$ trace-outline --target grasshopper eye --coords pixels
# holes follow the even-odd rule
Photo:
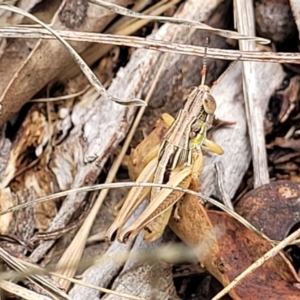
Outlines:
[[[210,115],[213,115],[216,109],[216,103],[214,97],[209,94],[206,94],[205,98],[203,102],[203,106],[206,113]]]

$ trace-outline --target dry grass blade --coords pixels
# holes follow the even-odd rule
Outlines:
[[[0,283],[5,281],[3,279],[9,280],[18,278],[22,278],[30,276],[38,276],[35,274],[39,274],[50,275],[56,277],[62,278],[71,282],[91,288],[102,292],[119,296],[127,299],[140,300],[145,300],[142,298],[138,297],[127,294],[117,292],[97,286],[86,283],[80,280],[78,280],[53,272],[44,269],[32,264],[25,261],[24,262],[19,259],[14,259],[16,258],[10,257],[6,252],[5,258],[8,260],[4,261],[19,267],[24,271],[13,272],[9,272],[3,276],[1,276]],[[71,300],[72,299],[61,291],[59,295],[65,299]],[[51,294],[52,299],[59,299]],[[39,298],[41,299],[49,299],[48,296],[47,298]],[[33,297],[28,299],[34,299]]]
[[[9,281],[0,280],[0,288],[12,294],[21,298],[21,299],[32,300],[50,300],[54,298],[52,298],[38,294],[35,292],[16,284]]]
[[[0,9],[11,11],[25,16],[31,19],[39,24],[49,31],[53,35],[60,41],[69,52],[81,70],[85,75],[91,84],[94,86],[98,93],[105,97],[106,97],[110,100],[123,105],[127,105],[144,106],[145,102],[140,99],[133,99],[125,100],[117,98],[109,94],[101,83],[95,75],[77,52],[60,36],[57,32],[34,16],[16,7],[8,5],[0,5]]]
[[[158,21],[168,23],[181,25],[186,26],[190,28],[200,29],[206,31],[228,38],[242,40],[252,40],[258,43],[263,44],[269,44],[270,40],[253,36],[248,36],[232,31],[219,29],[211,27],[203,23],[189,20],[170,17],[166,17],[158,16],[157,17],[145,15],[140,13],[138,13],[115,4],[100,0],[89,0],[89,2],[96,4],[112,11],[119,14],[126,16],[154,21]]]
[[[187,247],[180,243],[179,244],[163,246],[157,249],[132,250],[134,252],[130,254],[135,257],[137,261],[141,263],[145,261],[145,260],[150,261],[162,260],[171,263],[169,264],[185,261],[191,261],[194,257],[192,251],[187,251]],[[23,278],[31,274],[41,274],[60,278],[75,284],[79,285],[105,293],[114,295],[128,299],[143,300],[145,299],[143,298],[107,289],[75,279],[62,275],[52,271],[48,268],[44,269],[28,262],[19,259],[15,259],[16,262],[23,265],[26,268],[27,272],[15,273],[17,272],[7,272],[1,276],[1,280],[10,280],[16,278],[16,277]],[[129,253],[118,253],[118,255],[104,258],[102,257],[94,258],[94,262],[100,263],[101,262],[106,262],[119,260],[123,262],[128,258]],[[81,265],[88,263],[84,260]],[[201,249],[201,244],[196,247]]]
[[[63,96],[56,97],[42,98],[37,99],[33,99],[29,102],[39,103],[44,102],[53,102],[58,101],[71,99],[79,96],[83,94],[89,89],[90,85],[87,85],[84,89],[76,93]]]
[[[277,243],[277,241],[273,241],[271,240],[258,230],[246,220],[239,215],[233,211],[229,209],[224,205],[217,201],[201,193],[198,193],[192,190],[164,184],[147,183],[133,182],[122,182],[120,183],[100,184],[92,186],[84,187],[73,189],[66,191],[53,194],[48,196],[42,197],[33,201],[18,205],[10,208],[1,212],[0,211],[0,216],[10,212],[16,211],[22,209],[47,201],[55,199],[69,195],[81,192],[87,192],[104,189],[110,189],[123,187],[157,187],[167,189],[174,190],[193,195],[208,202],[226,212],[241,223],[248,228],[252,230],[257,234],[265,239],[270,242]],[[165,191],[166,194],[170,194],[169,193]]]
[[[146,261],[153,261],[160,260],[169,262],[170,264],[185,261],[189,261],[193,259],[193,255],[192,251],[187,251],[187,247],[180,243],[180,244],[161,246],[163,247],[152,249],[143,249],[133,250],[129,255],[133,255],[138,262],[142,263]],[[43,269],[32,264],[27,262],[20,262],[30,270],[31,270],[31,273],[37,273],[50,275],[78,285],[82,286],[102,292],[130,299],[143,300],[142,298],[124,293],[120,293],[115,291],[103,288],[92,284],[88,284],[82,280],[78,280],[62,275],[57,272],[53,272],[50,268]],[[103,257],[95,257],[91,263],[86,260],[81,262],[80,266],[85,266],[90,263],[102,265],[102,263],[106,263],[119,261],[123,263],[128,259],[129,253],[119,251],[116,255]],[[4,279],[9,279],[14,278],[17,274],[10,274],[6,276],[5,275]],[[62,266],[63,270],[71,266],[68,263],[66,266]],[[201,248],[201,244],[197,246]],[[17,261],[21,261],[18,258]]]
[[[160,248],[144,249],[140,249],[132,250],[129,255],[129,259],[126,259],[127,263],[130,258],[134,257],[134,260],[137,261],[140,266],[144,265],[145,261],[150,262],[156,263],[161,260],[173,263],[184,260],[190,261],[192,258],[192,253],[183,244],[170,245]],[[75,287],[71,290],[70,295],[76,299],[95,299],[100,297],[95,292],[87,288],[75,285]],[[84,272],[83,276],[83,280],[87,282],[95,284],[94,278],[98,276],[95,268],[105,268],[106,264],[97,261],[97,266],[94,265]],[[119,247],[116,247],[117,252],[111,253],[110,260],[113,261],[113,266],[117,260],[118,261],[123,252],[118,251]],[[115,287],[119,292],[132,293],[136,287],[134,282],[133,285],[128,286],[127,285],[128,289],[122,291],[116,287]],[[163,298],[157,297],[149,297],[144,293],[140,293],[139,296],[148,299],[166,299],[164,296]],[[101,277],[106,277],[112,275],[104,272]],[[90,278],[87,273],[93,272],[93,279]],[[138,282],[140,280],[137,278],[134,279]],[[110,298],[120,299],[112,296]],[[122,269],[126,274],[126,270]],[[102,262],[102,257],[100,259]],[[154,289],[157,287],[156,285]]]
[[[238,284],[248,275],[255,271],[256,269],[262,265],[269,259],[275,256],[282,250],[287,246],[290,244],[300,236],[300,229],[299,229],[287,237],[277,245],[266,253],[266,254],[259,259],[243,272],[237,277],[225,288],[215,296],[212,300],[219,300]]]
[[[43,276],[39,275],[37,275],[37,269],[29,269],[23,264],[18,260],[12,256],[7,252],[4,249],[0,248],[0,255],[1,259],[13,269],[19,273],[20,273],[22,277],[26,277],[27,278],[32,282],[36,284],[41,288],[47,293],[51,295],[54,299],[58,299],[57,297],[52,294],[53,293],[63,298],[61,299],[66,299],[70,300],[70,297],[50,282],[46,280]],[[51,291],[52,293],[48,292]]]
[[[96,43],[125,46],[139,48],[145,48],[158,51],[188,55],[203,56],[204,54],[204,47],[177,43],[160,40],[113,34],[107,34],[95,33],[57,30],[56,33],[66,40],[75,41],[82,41]],[[300,57],[298,53],[272,52],[246,51],[219,49],[209,48],[207,52],[207,57],[211,58],[229,60],[252,61],[262,62],[287,63],[300,64]],[[7,27],[5,28],[0,28],[0,37],[13,38],[24,38],[47,39],[54,39],[54,37],[45,30],[40,28],[24,27]]]

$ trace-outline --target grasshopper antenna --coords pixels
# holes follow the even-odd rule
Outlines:
[[[240,59],[242,56],[241,54],[241,56],[231,63],[228,67],[221,75],[218,79],[213,82],[213,86],[214,85],[218,84],[227,73],[235,66],[238,61],[240,61]]]
[[[206,77],[207,71],[207,50],[209,42],[209,38],[207,37],[206,37],[204,53],[203,60],[203,66],[201,72],[202,77],[201,80],[201,86],[204,85]]]

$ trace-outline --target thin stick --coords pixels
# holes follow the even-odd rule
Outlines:
[[[248,62],[243,62],[243,84],[247,121],[250,139],[252,154],[254,174],[254,188],[261,186],[261,185],[269,183],[269,176],[265,144],[264,123],[264,109],[261,103],[267,103],[269,99],[264,99],[264,96],[262,92],[263,87],[264,75],[258,72],[259,64]],[[236,10],[238,31],[244,34],[250,34],[255,32],[255,27],[253,3],[246,0],[234,0],[234,6]],[[256,51],[256,45],[250,41],[239,41],[240,49],[245,51],[249,50]]]
[[[214,164],[217,172],[217,180],[218,188],[222,198],[222,201],[227,208],[228,206],[228,209],[234,210],[231,200],[228,194],[225,189],[224,184],[224,168],[221,162],[218,162]]]
[[[73,41],[78,41],[132,47],[171,53],[198,56],[204,56],[204,47],[169,42],[161,40],[114,34],[109,34],[82,32],[57,30],[56,31],[59,35],[66,40]],[[280,63],[287,63],[300,64],[300,57],[299,53],[279,52],[240,51],[236,50],[209,48],[207,52],[207,57],[216,59],[250,61]],[[21,26],[23,27],[12,27],[0,28],[0,37],[11,38],[54,39],[56,38],[44,29]]]
[[[42,98],[34,99],[30,100],[30,102],[38,103],[49,102],[53,102],[65,100],[71,99],[79,96],[83,94],[89,89],[90,85],[87,85],[84,89],[76,93],[72,94],[55,97]]]
[[[112,11],[119,14],[130,17],[149,20],[156,21],[162,21],[160,22],[175,24],[188,27],[210,32],[227,38],[242,40],[249,40],[254,41],[258,43],[264,44],[268,44],[271,42],[267,39],[253,36],[247,36],[234,31],[225,30],[211,27],[210,26],[200,22],[185,19],[173,18],[175,17],[155,16],[157,17],[142,14],[128,9],[118,5],[101,0],[89,0],[89,2],[93,3]]]

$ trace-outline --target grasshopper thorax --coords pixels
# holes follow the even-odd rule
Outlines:
[[[201,85],[194,90],[197,95],[196,97],[199,103],[198,102],[199,111],[195,118],[191,124],[190,131],[189,135],[190,139],[195,139],[196,136],[201,139],[206,137],[206,130],[211,126],[216,108],[216,102],[214,98],[210,92],[210,88],[206,85]],[[202,144],[198,139],[194,140],[195,144]]]

